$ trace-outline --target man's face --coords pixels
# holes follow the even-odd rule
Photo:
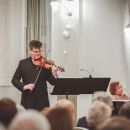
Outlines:
[[[32,48],[34,49],[30,50],[30,54],[33,59],[39,59],[42,55],[42,48]]]

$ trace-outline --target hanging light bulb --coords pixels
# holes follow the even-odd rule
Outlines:
[[[59,5],[59,1],[57,0],[52,0],[51,5],[53,11],[56,12],[58,9]]]
[[[70,37],[70,32],[66,30],[64,31],[63,32],[63,36],[65,39],[69,39]]]
[[[66,29],[70,31],[72,30],[72,25],[70,24],[66,24]]]

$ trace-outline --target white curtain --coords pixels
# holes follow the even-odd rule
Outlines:
[[[29,50],[28,45],[31,40],[40,40],[43,44],[43,54],[44,56],[49,52],[48,56],[49,55],[50,57],[51,40],[51,8],[50,4],[51,0],[27,0],[27,24],[26,41],[26,52],[27,56],[31,55],[29,54]]]
[[[46,58],[50,58],[51,56],[51,4],[50,6],[51,0],[40,0],[40,29],[39,38],[41,42],[42,40],[43,46],[43,55],[46,56],[48,57]]]
[[[27,57],[31,54],[29,54],[29,50],[28,45],[31,40],[39,40],[39,34],[40,18],[40,0],[27,0],[27,25],[26,40],[26,49],[27,53],[26,51]]]
[[[24,57],[25,53],[24,51],[25,33],[25,15],[23,15],[25,12],[25,8],[26,2],[23,0],[0,0],[0,61],[1,59],[0,66],[0,84],[1,86],[6,85],[11,85],[11,79],[13,74],[15,70],[19,60]]]

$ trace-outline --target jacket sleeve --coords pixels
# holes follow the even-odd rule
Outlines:
[[[23,91],[24,84],[21,82],[22,72],[22,65],[21,61],[20,61],[18,66],[13,76],[12,81],[11,81],[14,86],[21,91]]]
[[[55,81],[56,79],[52,74],[51,69],[50,69],[48,70],[47,71],[47,80],[51,85],[55,85]]]

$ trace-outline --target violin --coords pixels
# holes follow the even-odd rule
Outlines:
[[[33,62],[36,67],[37,68],[41,68],[42,67],[46,69],[51,69],[53,65],[55,65],[59,71],[63,72],[66,70],[62,67],[58,66],[54,64],[54,61],[50,60],[48,60],[44,57],[41,56],[39,59],[34,59]]]

